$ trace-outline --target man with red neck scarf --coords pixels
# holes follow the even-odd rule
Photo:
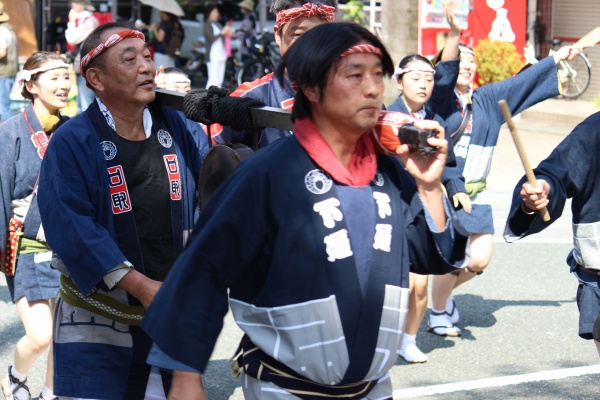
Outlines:
[[[275,39],[280,48],[282,56],[294,42],[303,34],[314,27],[325,23],[334,21],[337,8],[337,0],[273,0],[269,11],[276,16],[276,23],[274,27]],[[260,100],[267,106],[291,110],[294,100],[295,90],[287,78],[280,82],[275,79],[272,72],[252,82],[245,82],[230,94],[235,97],[248,97]],[[242,143],[253,147],[255,133],[246,131],[234,131],[229,127],[225,127],[215,124],[211,126],[211,131],[215,141],[219,143]],[[259,135],[257,147],[263,147],[280,138],[292,135],[291,131],[273,128],[266,128]]]
[[[381,42],[368,30],[354,23],[321,24],[303,35],[284,55],[276,77],[282,81],[286,70],[298,89],[293,110],[294,134],[262,149],[239,166],[209,202],[187,246],[157,295],[142,324],[160,352],[149,357],[149,363],[174,370],[170,399],[205,399],[201,375],[207,365],[229,306],[244,335],[234,370],[243,375],[242,384],[245,399],[392,399],[392,387],[388,371],[394,364],[401,343],[408,303],[408,272],[437,274],[463,267],[468,236],[454,223],[440,181],[448,150],[442,127],[435,121],[417,121],[419,128],[439,130],[436,137],[427,140],[438,152],[423,154],[401,144],[394,156],[377,154],[368,132],[376,125],[381,108],[384,76],[393,73],[393,62]]]

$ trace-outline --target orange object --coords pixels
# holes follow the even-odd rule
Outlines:
[[[397,155],[396,150],[401,144],[398,138],[398,133],[401,126],[407,123],[414,122],[415,118],[407,114],[393,111],[382,111],[379,116],[376,126],[371,130],[370,134],[377,151],[384,154],[393,155]]]

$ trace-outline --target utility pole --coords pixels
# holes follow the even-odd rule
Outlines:
[[[419,0],[381,0],[381,16],[382,30],[381,39],[392,57],[395,65],[397,66],[400,60],[407,55],[418,53],[418,18]],[[384,104],[388,105],[395,100],[398,95],[398,89],[395,82],[388,82],[386,86],[384,94]]]

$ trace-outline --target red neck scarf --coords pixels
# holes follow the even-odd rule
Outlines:
[[[294,125],[294,135],[313,161],[336,181],[345,185],[358,187],[367,185],[374,179],[377,168],[377,162],[376,155],[373,144],[367,134],[362,135],[356,144],[356,148],[351,158],[347,170],[339,161],[331,148],[309,118],[303,118],[296,121]]]

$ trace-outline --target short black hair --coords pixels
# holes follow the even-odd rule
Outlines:
[[[297,40],[284,54],[275,73],[276,78],[283,84],[286,70],[291,80],[298,86],[292,113],[293,119],[311,117],[311,108],[310,103],[300,88],[303,86],[318,87],[323,99],[323,90],[326,86],[329,72],[344,51],[361,42],[368,42],[382,51],[382,68],[384,75],[391,76],[394,71],[394,64],[389,54],[379,39],[367,29],[357,24],[341,22],[322,24],[317,26],[304,33]]]

